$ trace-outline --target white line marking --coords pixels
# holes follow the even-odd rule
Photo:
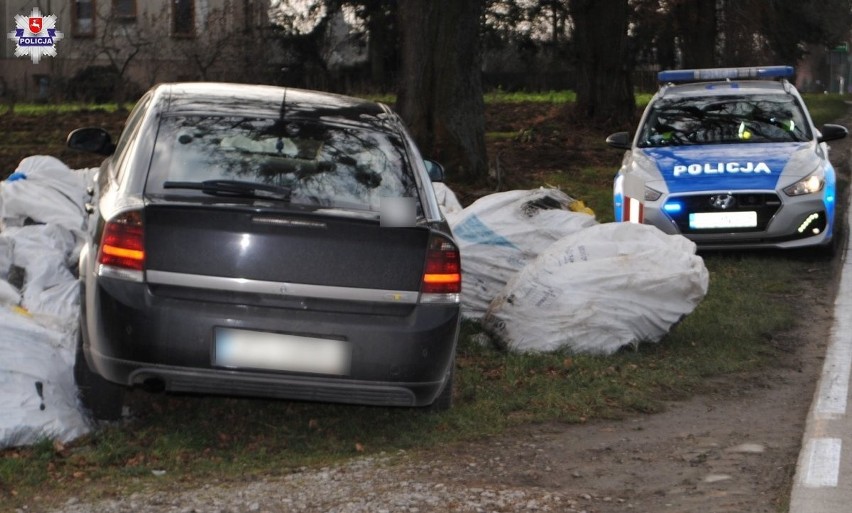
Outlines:
[[[840,460],[842,445],[842,440],[837,438],[814,438],[809,441],[806,448],[806,460],[805,471],[802,478],[802,485],[811,488],[836,487],[838,483]]]
[[[843,315],[852,303],[852,288],[848,282],[850,272],[845,266],[834,307],[835,318],[831,331],[829,346],[826,351],[824,367],[815,409],[815,418],[820,419],[829,419],[841,417],[846,414],[850,372],[852,365],[852,323],[847,315]]]
[[[849,381],[850,375],[850,360],[852,360],[852,334],[848,331],[841,331],[840,322],[836,322],[837,326],[832,329],[834,343],[827,349],[825,364],[819,392],[815,409],[815,416],[819,419],[829,419],[841,417],[846,414]]]

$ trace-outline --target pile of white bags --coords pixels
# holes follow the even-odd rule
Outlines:
[[[23,160],[14,174],[0,185],[0,448],[31,444],[46,438],[67,442],[88,432],[90,427],[79,406],[73,372],[79,321],[79,286],[75,273],[84,236],[86,188],[96,170],[73,171],[57,159],[47,156],[32,156]]]
[[[692,312],[707,293],[709,274],[701,258],[695,254],[695,244],[684,237],[667,235],[652,226],[629,223],[608,223],[592,227],[563,238],[549,247],[533,262],[516,275],[491,304],[483,322],[484,328],[504,346],[517,351],[547,351],[566,348],[574,352],[610,354],[625,346],[658,341],[684,316]]]
[[[512,277],[554,242],[581,229],[597,224],[594,216],[569,210],[576,201],[563,192],[553,188],[541,188],[534,190],[517,190],[492,194],[481,198],[459,212],[447,214],[447,218],[460,249],[462,265],[462,309],[464,317],[480,319],[492,301]]]
[[[479,320],[498,345],[516,351],[548,351],[564,349],[579,353],[610,354],[625,346],[658,341],[682,318],[693,311],[707,293],[709,274],[693,243],[681,235],[668,235],[651,226],[631,223],[598,224],[589,210],[559,190],[542,188],[535,190],[518,190],[484,196],[461,211],[449,210],[445,212],[461,252],[462,270],[462,312],[465,317]]]

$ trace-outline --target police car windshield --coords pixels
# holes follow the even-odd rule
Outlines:
[[[810,140],[812,135],[802,109],[794,97],[783,95],[746,95],[740,96],[718,96],[662,98],[655,101],[640,132],[639,147],[646,147],[743,143],[798,142]]]

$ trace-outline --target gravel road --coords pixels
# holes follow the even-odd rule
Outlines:
[[[440,512],[506,512],[529,511],[580,513],[589,511],[583,506],[594,500],[591,495],[573,497],[529,487],[475,486],[454,483],[452,479],[458,470],[455,464],[447,465],[441,460],[423,461],[401,453],[393,456],[363,457],[339,466],[311,470],[305,469],[281,478],[239,483],[212,482],[196,489],[132,493],[126,497],[89,503],[72,498],[59,508],[51,511],[66,513],[168,513],[317,512],[356,513],[406,512],[415,513]],[[621,499],[600,498],[605,501],[625,501]],[[29,508],[20,512],[36,510]]]

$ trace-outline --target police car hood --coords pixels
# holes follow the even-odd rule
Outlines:
[[[730,145],[695,145],[634,149],[634,170],[645,176],[647,184],[658,189],[666,189],[671,193],[719,190],[772,190],[791,184],[813,172],[821,162],[815,151],[814,142],[793,142],[789,143],[754,143]]]

